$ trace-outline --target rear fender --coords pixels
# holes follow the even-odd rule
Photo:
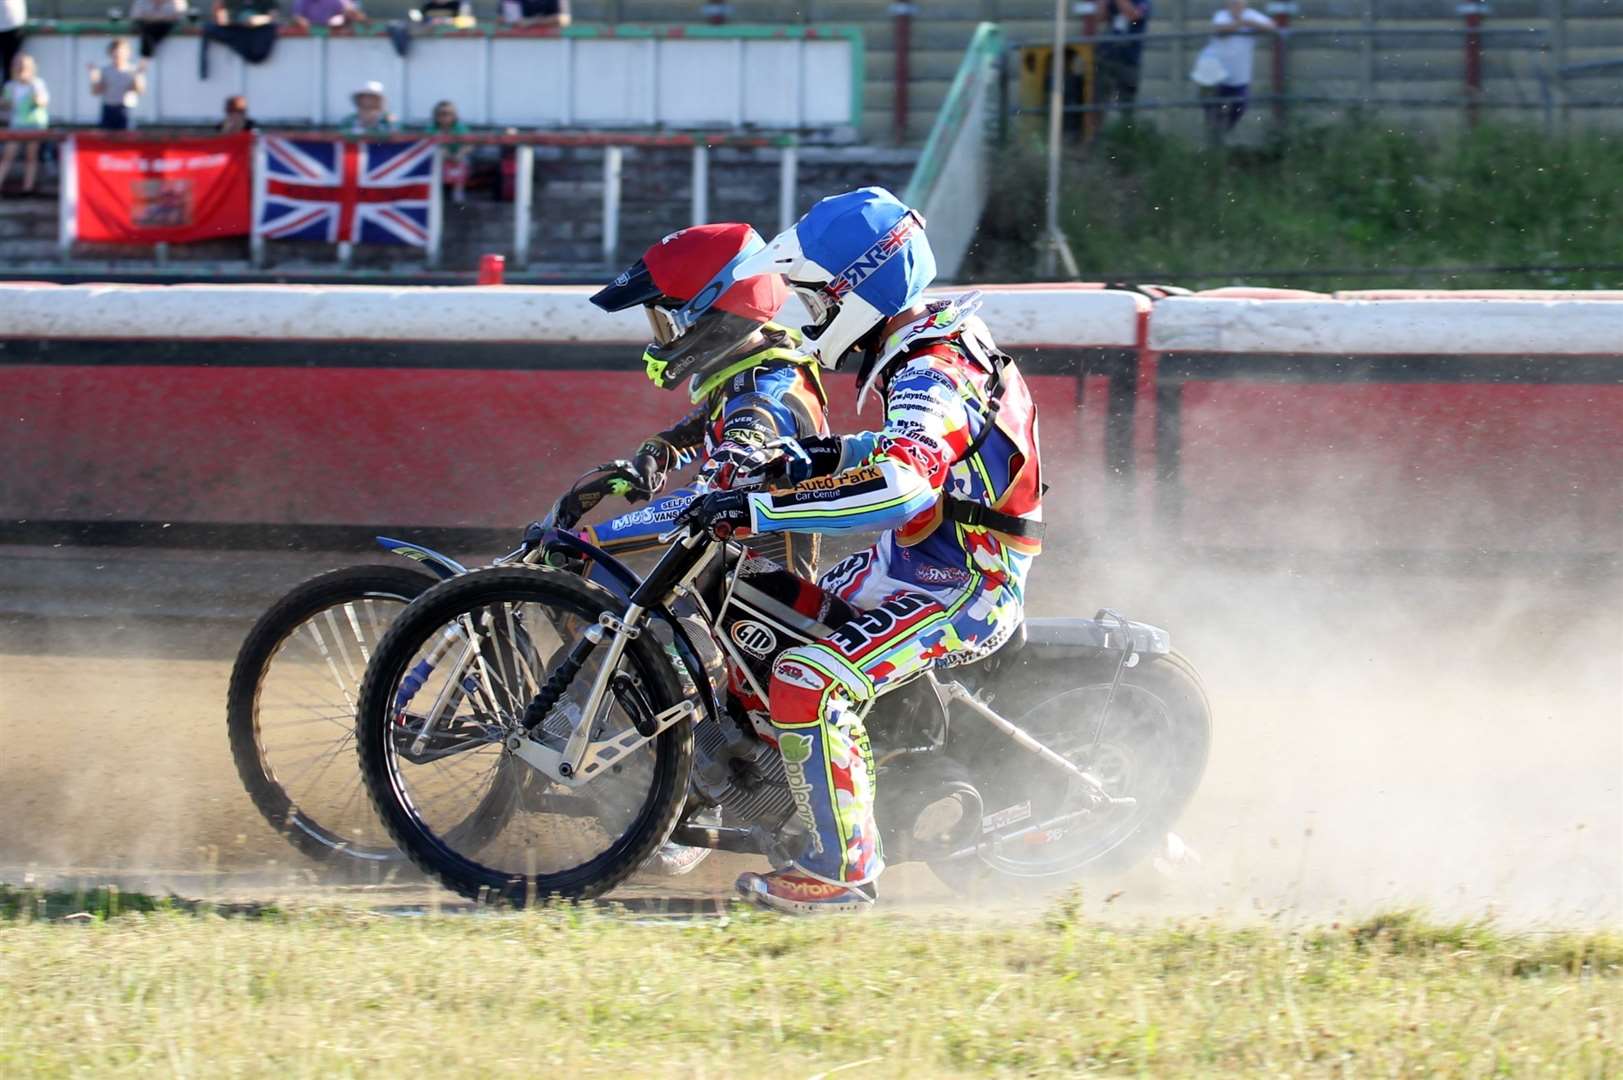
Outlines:
[[[467,568],[454,559],[431,549],[407,542],[383,536],[376,536],[375,541],[387,551],[411,559],[424,565],[441,578],[448,579],[467,572]]]
[[[1149,624],[1121,618],[1112,613],[1102,612],[1095,618],[1032,618],[1025,621],[1025,642],[1021,651],[1036,657],[1068,658],[1107,655],[1119,655],[1130,639],[1133,652],[1144,655],[1164,655],[1171,652],[1170,636],[1165,630]]]

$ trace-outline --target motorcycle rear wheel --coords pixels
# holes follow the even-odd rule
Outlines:
[[[1199,787],[1209,755],[1212,732],[1211,708],[1197,672],[1180,653],[1141,657],[1135,666],[1125,669],[1095,751],[1098,714],[1115,673],[1115,657],[1102,657],[1082,663],[1035,660],[1015,666],[1004,680],[1006,687],[993,701],[996,709],[1043,743],[1101,780],[1112,795],[1138,798],[1136,807],[1102,810],[1078,822],[1007,841],[975,857],[931,863],[936,875],[958,891],[978,891],[994,878],[1055,882],[1083,873],[1112,873],[1134,865],[1163,841]],[[982,790],[987,815],[1005,811],[1030,814],[1024,823],[1035,824],[1064,810],[1067,777],[1010,744],[1004,752],[1003,782]]]
[[[602,775],[576,789],[561,789],[538,799],[529,791],[507,821],[476,849],[435,828],[427,803],[419,796],[396,730],[397,694],[406,674],[448,630],[522,624],[527,641],[525,656],[512,655],[491,666],[485,688],[468,693],[469,709],[483,709],[482,721],[512,734],[530,699],[572,643],[567,627],[577,634],[605,614],[620,616],[624,605],[605,592],[568,573],[525,567],[497,567],[468,573],[434,587],[401,614],[378,647],[363,683],[357,717],[362,773],[371,801],[393,840],[419,868],[464,897],[519,907],[538,901],[588,899],[609,891],[636,871],[668,837],[683,807],[693,751],[691,724],[680,722],[625,756]],[[652,634],[628,641],[620,670],[630,675],[655,714],[682,701],[678,680]],[[524,786],[551,783],[492,739],[482,749],[488,759],[500,755],[496,769],[523,776]],[[609,841],[595,854],[570,865],[571,852],[589,841],[578,822],[591,821]],[[583,699],[596,669],[591,660],[572,682],[569,694]],[[629,715],[618,698],[601,722],[629,725]],[[607,826],[597,807],[612,810],[625,823]],[[635,805],[606,806],[618,790]],[[581,802],[573,813],[557,808],[572,798]],[[560,638],[556,647],[545,647],[544,635]],[[453,670],[444,678],[461,680],[464,674]],[[540,870],[542,861],[565,864]]]

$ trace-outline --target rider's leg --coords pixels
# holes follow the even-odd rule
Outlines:
[[[770,689],[771,718],[801,822],[810,835],[806,849],[789,870],[770,875],[744,875],[739,888],[761,902],[798,911],[860,903],[854,888],[875,880],[884,866],[874,814],[874,765],[862,716],[868,703],[924,668],[967,662],[997,649],[1019,623],[1020,603],[1015,593],[979,576],[966,587],[937,595],[898,588],[882,603],[836,629],[823,641],[786,651],[777,660]],[[817,886],[843,886],[838,892]]]

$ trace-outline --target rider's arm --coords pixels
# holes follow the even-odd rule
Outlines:
[[[751,494],[752,528],[757,532],[809,532],[872,531],[899,527],[938,500],[950,468],[970,443],[969,415],[959,378],[946,363],[924,356],[909,363],[895,377],[886,396],[886,420],[883,430],[843,436],[840,440],[839,469],[830,475],[814,478],[786,491]]]
[[[650,459],[648,470],[658,474],[662,483],[663,475],[687,463],[693,453],[703,445],[705,429],[708,417],[706,407],[702,404],[687,414],[674,426],[649,437],[638,449],[636,456],[639,467],[644,467],[643,457]]]
[[[791,382],[767,376],[756,380],[754,388],[726,398],[720,418],[720,440],[711,456],[700,466],[701,477],[735,453],[744,454],[772,440],[799,434],[793,412],[781,400]],[[659,536],[670,529],[675,519],[698,492],[688,485],[653,501],[648,506],[623,514],[590,530],[587,538],[612,552],[621,553],[655,547]],[[703,404],[673,429],[658,436],[676,446],[678,439],[685,450],[702,446],[710,412]]]

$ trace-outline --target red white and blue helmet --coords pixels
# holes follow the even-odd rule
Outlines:
[[[766,273],[782,274],[811,317],[803,348],[827,368],[835,368],[865,335],[917,302],[936,275],[936,261],[924,232],[924,218],[881,187],[868,187],[822,199],[791,228],[784,231],[735,270],[739,278]]]

